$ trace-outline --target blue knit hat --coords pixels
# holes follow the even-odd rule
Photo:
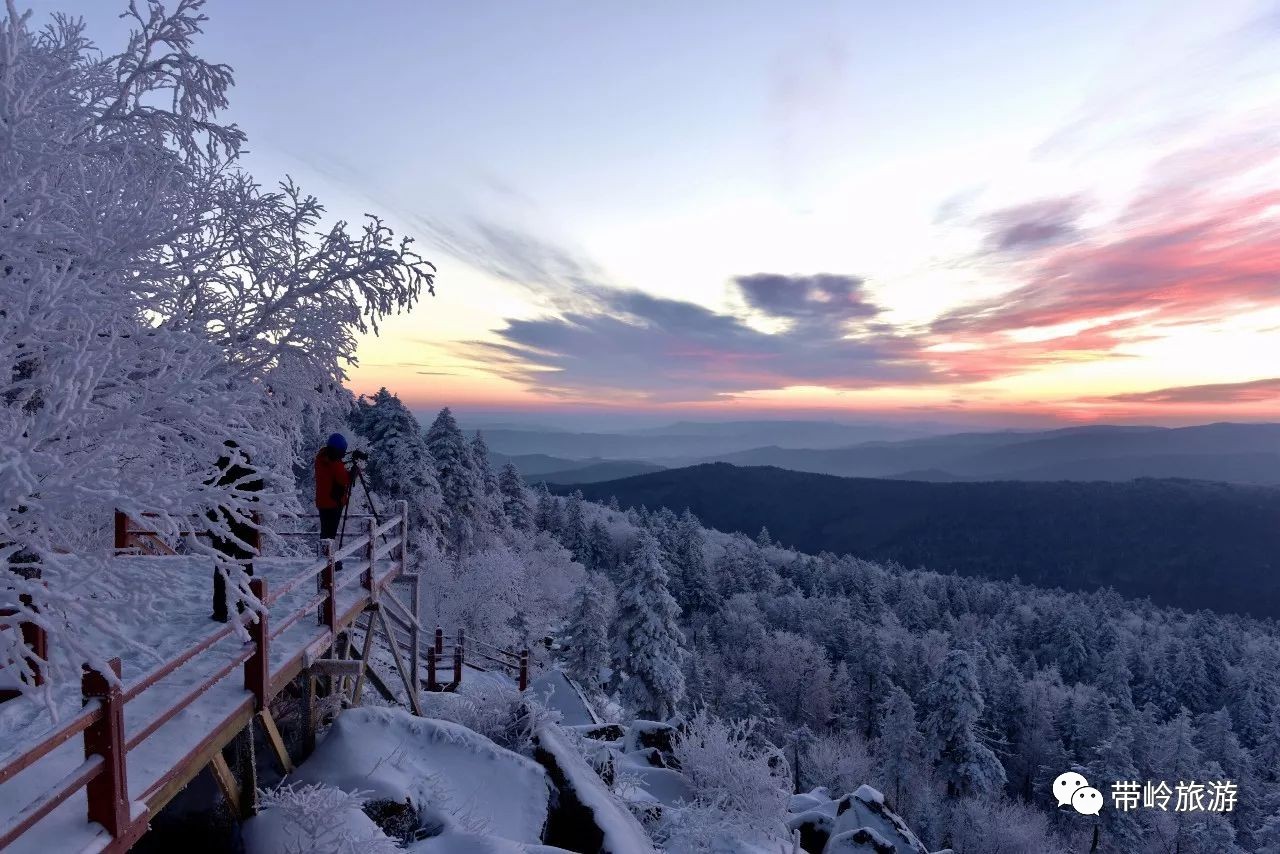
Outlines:
[[[347,441],[343,435],[339,433],[334,433],[329,436],[326,445],[328,447],[345,453],[348,446]]]

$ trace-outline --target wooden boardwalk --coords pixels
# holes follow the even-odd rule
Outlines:
[[[88,670],[81,686],[55,686],[55,703],[65,717],[54,725],[46,708],[28,696],[0,704],[0,849],[7,851],[125,851],[145,833],[149,821],[206,766],[212,765],[220,783],[231,786],[221,752],[257,715],[286,767],[288,762],[268,703],[304,671],[333,662],[331,648],[367,612],[365,659],[376,618],[385,628],[412,705],[418,707],[419,628],[417,620],[420,579],[405,575],[406,513],[402,505],[397,516],[379,526],[370,518],[363,532],[321,559],[258,558],[252,588],[265,607],[262,614],[241,616],[238,624],[215,624],[207,620],[211,571],[207,560],[178,556],[121,557],[116,559],[123,583],[154,585],[163,598],[153,614],[120,614],[123,625],[135,624],[141,637],[136,648],[117,649],[111,664],[116,680]],[[389,588],[399,578],[409,582],[413,602],[402,605]],[[435,645],[428,640],[427,661],[437,661]],[[357,684],[364,674],[363,660],[353,670]],[[346,565],[340,574],[334,567],[339,559]]]

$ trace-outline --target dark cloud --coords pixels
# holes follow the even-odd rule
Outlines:
[[[739,318],[684,301],[658,297],[635,289],[585,288],[571,301],[580,309],[531,320],[508,320],[496,343],[476,342],[473,347],[497,361],[503,374],[540,391],[569,397],[611,394],[647,400],[692,401],[749,391],[808,385],[842,389],[946,381],[920,357],[920,343],[913,338],[887,333],[845,334],[833,327],[818,335],[811,324],[772,334],[758,331]],[[804,309],[804,301],[793,296],[766,303],[782,316],[794,317]],[[852,286],[836,293],[855,293]],[[853,277],[830,277],[854,282]]]
[[[986,222],[990,229],[988,243],[991,248],[1002,251],[1033,249],[1066,241],[1078,235],[1076,222],[1083,208],[1082,201],[1075,197],[1043,200],[1002,210],[988,216]]]
[[[867,300],[863,292],[864,281],[857,276],[827,274],[799,276],[760,273],[737,277],[734,282],[749,307],[777,319],[839,323],[873,317],[880,313],[880,308]]]
[[[1106,400],[1133,403],[1254,403],[1280,400],[1280,377],[1243,382],[1174,387],[1143,392],[1109,395]]]

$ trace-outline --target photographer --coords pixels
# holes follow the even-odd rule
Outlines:
[[[350,496],[351,476],[343,462],[348,443],[342,434],[334,433],[328,439],[325,447],[318,452],[315,459],[315,502],[320,518],[320,531],[321,539],[337,540],[342,514]],[[335,567],[341,570],[341,561]]]

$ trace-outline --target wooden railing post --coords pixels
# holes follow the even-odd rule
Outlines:
[[[437,655],[443,654],[443,640],[444,636],[443,629],[438,625],[435,630],[434,650]]]
[[[374,559],[376,551],[376,541],[375,532],[377,525],[377,520],[371,516],[366,519],[366,534],[367,541],[365,549],[365,556],[368,566],[362,578],[362,584],[368,592],[371,602],[377,602],[377,591],[375,585]]]
[[[337,628],[336,573],[334,557],[335,547],[333,540],[324,540],[323,545],[326,563],[321,575],[321,589],[328,594],[321,607],[320,616],[320,623],[327,626],[336,640]]]
[[[117,552],[127,548],[128,530],[128,515],[117,509],[114,513],[114,548]]]
[[[253,654],[244,665],[244,688],[254,694],[256,709],[260,711],[266,709],[270,696],[270,669],[269,642],[270,636],[266,604],[268,587],[265,579],[253,578],[249,584],[251,591],[263,606],[263,610],[257,613],[257,620],[248,626],[250,637],[256,648]]]
[[[433,692],[438,690],[437,667],[437,650],[433,647],[428,651],[427,664],[427,678],[428,690]]]
[[[109,665],[115,677],[114,683],[98,671],[86,667],[82,677],[82,695],[86,702],[95,699],[101,702],[101,714],[84,732],[84,751],[86,759],[96,755],[101,756],[104,762],[103,769],[86,784],[89,821],[101,824],[111,836],[118,839],[126,836],[130,818],[125,759],[125,738],[123,716],[124,702],[120,686],[121,663],[119,658],[112,658]]]
[[[454,680],[455,684],[460,685],[462,678],[463,663],[464,657],[465,634],[464,630],[460,628],[458,632],[457,644],[455,649],[454,658]]]
[[[529,650],[526,648],[520,651],[518,685],[519,691],[523,692],[528,688],[529,678]]]

